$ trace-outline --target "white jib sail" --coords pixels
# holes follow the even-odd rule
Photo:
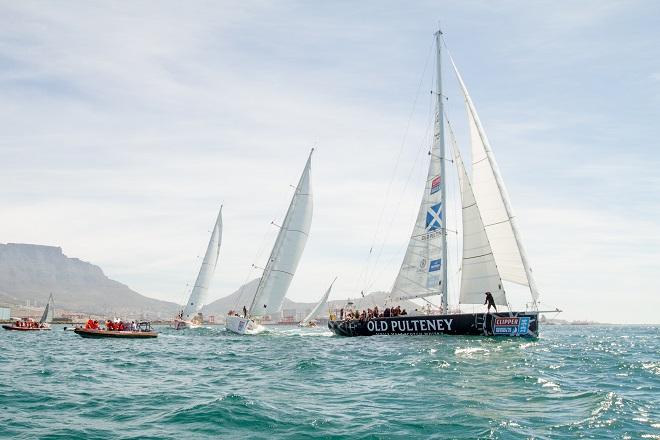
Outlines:
[[[445,177],[441,175],[441,164],[438,122],[438,115],[436,114],[435,141],[431,150],[430,161],[426,183],[419,211],[403,261],[391,292],[391,297],[422,297],[442,294],[443,272],[443,265],[447,263],[442,261],[444,241],[445,215],[445,207],[442,198],[442,187],[445,183]]]
[[[474,193],[498,268],[503,280],[521,284],[529,287],[534,302],[538,302],[538,293],[527,257],[520,236],[505,187],[491,148],[471,98],[452,58],[452,64],[466,102],[470,130],[472,157],[472,184]]]
[[[51,323],[53,319],[54,313],[54,305],[53,296],[54,295],[50,294],[45,308],[41,318],[39,322],[43,324],[44,323]]]
[[[311,225],[313,206],[311,183],[311,165],[312,149],[299,181],[262,276],[249,311],[250,316],[263,316],[279,312],[305,247]]]
[[[209,243],[193,289],[183,311],[182,317],[184,321],[191,321],[204,305],[207,298],[209,288],[218,260],[222,237],[222,205],[221,207],[213,229]]]
[[[335,278],[321,299],[312,310],[301,322],[303,325],[315,319],[326,304],[332,289],[333,285],[337,278]]]
[[[507,303],[501,279],[474,194],[452,130],[450,129],[454,158],[457,170],[461,196],[463,235],[463,249],[461,275],[461,285],[459,303],[464,304],[483,304],[485,300],[485,293],[490,291],[497,305],[506,305]]]

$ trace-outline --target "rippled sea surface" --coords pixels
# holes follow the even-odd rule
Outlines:
[[[366,338],[333,337],[327,330],[278,327],[256,336],[234,336],[218,326],[177,332],[163,327],[157,340],[84,339],[57,326],[50,332],[0,332],[0,437],[29,438],[313,438],[537,438],[560,439],[587,438],[660,438],[660,326],[544,326],[539,340],[436,336],[377,336]]]

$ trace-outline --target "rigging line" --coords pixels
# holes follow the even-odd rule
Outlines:
[[[456,303],[460,302],[460,292],[462,285],[462,280],[463,250],[462,248],[464,237],[458,234],[459,223],[456,219],[456,225],[457,229],[456,236],[456,244],[455,248],[456,252],[456,270],[453,276],[453,282],[455,286],[454,292],[457,292],[459,299]],[[463,201],[461,184],[459,178],[458,161],[456,161],[456,181],[457,189],[454,193],[454,201],[456,208],[456,213],[455,218],[461,217],[461,232],[463,232],[462,222],[464,210],[477,204],[476,203],[463,207]],[[460,152],[457,139],[448,115],[445,110],[444,114],[450,138],[450,145],[452,156],[453,158],[457,151]],[[458,209],[459,205],[462,209]]]
[[[250,278],[254,270],[257,266],[256,267],[253,263],[248,270],[244,281],[239,290],[239,294],[236,300],[235,304],[233,308],[235,310],[240,302],[241,302],[245,287],[249,281]],[[264,250],[265,244],[267,237],[270,233],[270,230],[266,230],[263,236],[260,244],[254,257],[252,261],[257,261],[261,256]]]
[[[371,277],[366,278],[364,283],[368,283],[370,279],[369,287],[376,281],[373,276],[376,269],[385,244],[390,235],[395,216],[391,215],[390,221],[386,230],[386,234],[379,248],[373,265],[374,269],[372,270]],[[420,155],[425,143],[421,143],[412,166],[406,180],[404,186],[395,206],[394,212],[397,212],[401,204],[405,194],[405,192],[408,187],[418,163]],[[428,133],[429,127],[428,126],[427,131]]]
[[[204,265],[204,261],[202,258],[202,263],[197,270],[194,275],[194,282],[190,282],[186,283],[186,286],[184,291],[182,301],[179,303],[185,308],[188,304],[189,296],[192,291],[196,285],[198,276],[201,269]],[[198,254],[196,257],[196,262],[199,261],[200,257]],[[205,249],[204,247],[204,252],[205,254],[208,247],[208,243]],[[210,230],[211,234],[213,234],[213,230]],[[215,225],[214,228],[215,230]],[[192,288],[191,286],[192,283]]]
[[[182,297],[182,300],[178,303],[182,306],[182,310],[184,309],[187,304],[189,293],[189,283],[186,283]]]
[[[435,131],[430,129],[434,126],[437,112],[435,108],[436,101],[433,97],[434,93],[433,88],[435,84],[436,73],[432,72],[430,79],[430,88],[431,92],[429,96],[428,107],[427,113],[428,117],[427,126],[420,145],[420,149],[415,157],[415,161],[408,176],[396,206],[395,212],[400,205],[406,189],[409,183],[416,165],[421,150],[421,146],[428,145],[432,145],[435,141],[436,136]],[[371,275],[371,281],[368,286],[367,291],[374,284],[377,278],[375,277],[377,266],[383,247],[391,229],[393,218],[392,216],[386,237],[383,242],[377,257],[376,263],[374,263]],[[378,275],[386,271],[390,263],[398,256],[400,257],[400,250],[397,254],[393,254],[387,265],[382,266]],[[391,291],[396,283],[396,277],[390,289]],[[409,246],[409,242],[404,244],[403,249],[405,249]],[[429,149],[429,155],[432,154],[432,149]],[[404,260],[407,253],[407,249],[404,254]],[[364,283],[368,283],[367,278]]]
[[[411,180],[413,173],[417,166],[417,161],[418,161],[423,147],[432,142],[435,135],[431,133],[431,127],[433,127],[435,122],[434,100],[431,98],[429,101],[429,108],[427,126],[421,142],[415,157],[415,160],[409,172],[405,183],[395,207],[394,212],[398,211],[408,186]],[[386,234],[378,252],[370,277],[365,278],[365,284],[369,284],[365,288],[366,291],[371,288],[377,279],[376,275],[377,265],[380,259],[385,242],[389,236],[394,219],[393,215],[390,220]],[[395,257],[400,256],[400,251],[397,255],[392,255],[387,265],[382,266],[378,274],[379,276],[386,270],[388,265],[393,261]],[[407,249],[408,243],[406,243],[404,247]],[[431,80],[432,84],[434,80],[434,75]],[[394,279],[393,284],[397,281]],[[409,238],[413,238],[412,234]]]
[[[380,212],[377,224],[371,242],[370,249],[360,274],[356,282],[355,290],[357,290],[359,285],[361,282],[364,274],[365,283],[369,268],[369,263],[376,240],[382,221],[387,202],[398,168],[400,159],[403,153],[413,116],[417,107],[417,103],[424,80],[431,56],[434,42],[432,41],[429,47],[422,74],[419,81],[412,108],[410,112],[395,164],[394,170],[389,181],[383,203]]]

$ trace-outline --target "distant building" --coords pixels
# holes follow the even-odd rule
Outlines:
[[[296,310],[294,309],[286,309],[282,311],[282,316],[280,321],[278,322],[281,324],[292,324],[296,322]]]
[[[0,307],[0,320],[9,320],[11,315],[11,312],[10,308]]]

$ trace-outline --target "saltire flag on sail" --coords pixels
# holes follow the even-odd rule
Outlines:
[[[442,202],[436,204],[431,206],[428,210],[426,214],[426,230],[430,232],[442,227]]]

